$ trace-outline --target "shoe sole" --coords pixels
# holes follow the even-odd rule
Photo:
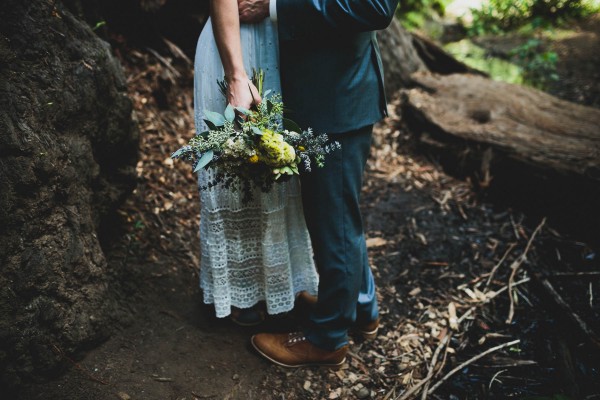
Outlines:
[[[365,340],[372,340],[376,338],[379,328],[377,328],[371,331],[361,331],[359,332]]]
[[[339,370],[343,366],[346,361],[346,356],[338,363],[333,364],[317,363],[309,363],[293,365],[283,363],[272,358],[263,352],[254,342],[254,335],[251,338],[251,343],[255,350],[261,355],[273,363],[280,366],[287,368],[315,367],[319,367],[328,368],[334,370]]]
[[[254,327],[259,325],[263,323],[265,321],[263,320],[255,322],[248,323],[240,322],[240,321],[233,318],[230,318],[231,321],[235,324],[242,327]]]

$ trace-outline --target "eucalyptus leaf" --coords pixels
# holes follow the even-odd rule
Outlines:
[[[226,120],[224,116],[218,113],[212,111],[204,110],[204,116],[211,122],[216,126],[219,127],[224,125]]]
[[[234,121],[235,117],[235,112],[233,106],[230,104],[228,104],[224,112],[224,116],[227,121],[232,122]]]
[[[252,130],[255,135],[262,136],[264,134],[260,129],[256,127],[252,127]]]
[[[204,119],[204,121],[210,130],[216,130],[219,128],[216,125],[209,120],[208,119]]]
[[[303,132],[301,128],[299,127],[297,123],[292,120],[287,118],[283,118],[282,120],[284,129],[290,131],[301,133]]]
[[[196,166],[194,170],[194,172],[198,172],[201,168],[203,168],[211,162],[213,158],[214,154],[213,150],[209,150],[203,154],[198,161]]]
[[[262,97],[265,98],[273,91],[269,89],[270,90],[266,90]]]
[[[204,131],[202,132],[197,134],[197,136],[206,137],[208,136],[209,132],[210,131]]]
[[[267,109],[268,113],[271,113],[273,108],[273,104],[270,100],[266,100],[267,105]]]
[[[252,112],[249,110],[243,107],[238,107],[240,106],[236,107],[235,106],[235,111],[236,110],[245,115],[250,115]]]
[[[183,148],[178,149],[178,150],[171,154],[171,158],[175,159],[176,158],[180,157],[184,151],[184,148]]]

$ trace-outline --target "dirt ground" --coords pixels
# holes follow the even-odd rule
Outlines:
[[[189,167],[170,160],[168,155],[192,136],[190,62],[175,52],[168,57],[132,49],[121,49],[142,135],[142,157],[138,165],[139,186],[120,212],[124,222],[123,238],[108,245],[111,266],[128,271],[132,317],[112,338],[74,360],[65,357],[66,374],[46,383],[31,384],[13,398],[58,400],[143,399],[397,399],[424,379],[433,399],[506,398],[600,399],[600,372],[597,367],[597,350],[569,320],[565,320],[534,282],[545,276],[583,320],[600,333],[600,307],[596,298],[600,282],[600,249],[578,239],[577,232],[562,232],[553,226],[552,215],[542,224],[542,220],[484,199],[467,184],[445,174],[435,160],[419,152],[390,104],[391,116],[377,127],[363,194],[363,210],[371,261],[378,287],[383,322],[379,336],[371,342],[352,341],[348,364],[338,372],[312,368],[293,370],[272,366],[258,357],[249,347],[249,336],[256,331],[295,329],[299,319],[293,314],[272,319],[259,328],[239,328],[227,320],[214,319],[209,306],[203,305],[198,285],[199,244],[197,234],[199,204],[194,178]],[[490,348],[520,340],[470,363],[470,359]],[[443,376],[465,361],[466,365],[442,383]]]

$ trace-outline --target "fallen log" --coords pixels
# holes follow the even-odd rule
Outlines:
[[[492,80],[479,76],[467,74],[438,75],[427,73],[415,73],[412,78],[418,87],[404,92],[402,105],[405,111],[402,115],[413,114],[413,129],[432,135],[433,139],[448,144],[457,140],[488,146],[496,152],[518,161],[533,165],[538,168],[580,175],[600,182],[600,110],[564,101],[534,89]]]
[[[568,230],[582,232],[597,242],[597,224],[600,219],[600,132],[600,110],[564,101],[534,89],[496,81],[472,74],[439,75],[426,72],[417,72],[411,76],[416,87],[401,92],[401,116],[410,131],[416,134],[419,144],[435,156],[447,172],[460,178],[469,179],[500,201],[526,209],[538,217],[548,215],[553,223],[557,223]]]

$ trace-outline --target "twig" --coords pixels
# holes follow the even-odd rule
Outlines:
[[[85,375],[91,380],[95,382],[101,383],[103,385],[109,385],[109,383],[99,378],[97,378],[85,368],[65,354],[64,351],[54,344],[51,344],[55,353],[59,355],[64,359],[71,363],[74,367]]]
[[[148,47],[147,50],[155,56],[168,70],[172,73],[175,78],[179,78],[181,75],[172,65],[170,61],[160,55],[157,51],[153,49]]]
[[[515,345],[521,341],[518,339],[513,341],[502,344],[491,348],[477,355],[462,363],[458,366],[449,372],[432,387],[427,393],[429,395],[433,393],[436,390],[446,381],[457,372],[461,370],[466,366],[470,364],[491,353],[509,346]]]
[[[518,241],[520,238],[520,236],[516,227],[516,225],[513,217],[511,213],[509,216],[510,220],[513,230],[515,236]]]
[[[199,399],[206,399],[210,398],[217,397],[217,395],[202,395],[198,394],[193,391],[190,393],[195,397]]]
[[[597,334],[593,331],[581,317],[573,311],[569,304],[565,301],[547,279],[543,278],[539,280],[542,287],[543,288],[566,317],[570,319],[583,335],[587,337],[590,342],[597,348],[600,348],[600,339]]]
[[[476,310],[476,307],[472,307],[467,311],[462,315],[462,316],[458,318],[457,324],[459,325]]]
[[[488,302],[499,295],[505,291],[509,288],[508,285],[507,285],[489,295],[485,301],[484,304]],[[529,282],[532,279],[528,277],[521,280],[517,282],[513,283],[512,287],[514,288],[519,285]]]
[[[432,379],[437,373],[437,372],[441,371],[441,368],[438,368],[436,373],[436,366],[438,357],[440,352],[442,348],[447,347],[452,337],[452,333],[450,333],[444,337],[436,349],[432,358],[429,369],[427,377],[429,378],[425,384],[423,388],[422,393],[421,400],[427,400],[427,393]]]
[[[501,259],[499,261],[493,268],[491,271],[485,286],[484,291],[485,292],[488,288],[497,270],[502,264],[505,260],[508,255],[512,250],[515,247],[516,243],[510,243],[509,247],[508,248],[505,252]]]
[[[393,395],[391,394],[395,394],[395,391],[398,385],[396,382],[393,387],[386,395],[383,399],[383,400],[387,400]]]
[[[509,312],[508,316],[506,320],[506,324],[510,324],[514,316],[514,306],[513,287],[514,279],[518,270],[523,263],[527,260],[527,255],[536,236],[539,232],[546,221],[544,217],[540,224],[538,225],[529,239],[525,249],[523,253],[512,263],[510,267],[512,270],[509,278],[508,285],[509,297],[510,305]]]
[[[164,377],[152,377],[152,379],[158,382],[173,382],[173,380],[172,378]]]
[[[547,275],[550,277],[569,277],[590,276],[595,276],[600,275],[600,271],[586,271],[582,272],[558,272]]]
[[[365,363],[365,360],[361,357],[355,353],[349,350],[347,354],[351,357],[363,363]]]
[[[421,387],[431,380],[434,374],[434,367],[437,362],[437,359],[442,348],[448,344],[451,336],[450,334],[445,336],[439,344],[434,353],[429,367],[428,375],[418,383],[402,394],[402,396],[396,398],[396,400],[406,400],[419,391]],[[427,393],[427,389],[424,392],[425,396]]]
[[[491,390],[492,385],[496,380],[501,383],[503,383],[499,380],[497,380],[497,377],[502,373],[508,371],[508,369],[504,369],[497,372],[497,373],[493,375],[488,386],[488,390]]]

